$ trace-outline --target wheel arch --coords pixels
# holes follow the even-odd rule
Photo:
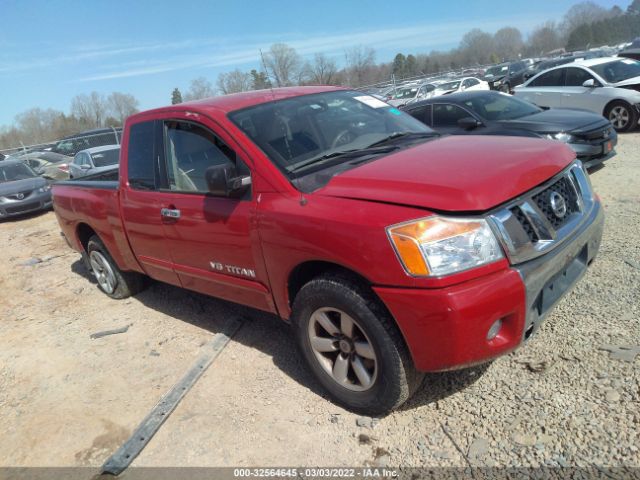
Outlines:
[[[76,230],[76,236],[80,245],[85,253],[87,252],[87,246],[89,241],[92,236],[98,236],[97,232],[91,226],[86,223],[82,222],[77,225]]]
[[[302,287],[307,283],[313,279],[324,274],[342,274],[369,287],[373,284],[366,277],[354,270],[334,262],[318,260],[306,261],[294,267],[288,275],[287,284],[287,297],[288,307],[292,306],[296,296]]]

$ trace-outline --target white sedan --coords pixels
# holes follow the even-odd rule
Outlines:
[[[630,131],[637,126],[640,115],[640,62],[631,59],[614,57],[604,57],[565,64],[542,72],[514,89],[515,96],[544,108],[568,108],[588,110],[602,115],[609,119],[618,132]]]
[[[489,84],[485,81],[479,79],[475,77],[465,77],[438,85],[431,96],[435,97],[442,95],[466,91],[481,90],[490,90]]]

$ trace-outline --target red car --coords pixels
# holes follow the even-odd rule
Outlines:
[[[422,382],[424,372],[448,370],[482,363],[511,351],[532,336],[553,307],[586,270],[598,251],[603,229],[602,207],[580,162],[569,148],[555,141],[509,137],[441,137],[410,116],[373,97],[358,92],[330,87],[298,87],[250,92],[152,110],[129,117],[124,130],[118,179],[61,182],[53,186],[54,206],[62,231],[71,246],[82,254],[105,294],[117,299],[139,292],[147,277],[273,313],[290,322],[309,367],[335,401],[357,412],[380,415],[402,404]]]

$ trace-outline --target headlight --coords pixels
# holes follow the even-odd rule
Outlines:
[[[38,191],[38,192],[43,193],[48,191],[52,188],[51,187],[50,185],[46,185],[44,186],[39,188]]]
[[[441,276],[469,269],[493,262],[503,258],[503,253],[494,234],[485,219],[463,219],[434,216],[402,224],[387,227],[387,233],[396,252],[407,273],[419,277]]]
[[[547,134],[545,137],[552,140],[557,140],[561,141],[565,143],[569,143],[575,139],[576,138],[572,135],[564,132],[559,132],[561,133],[551,134]]]

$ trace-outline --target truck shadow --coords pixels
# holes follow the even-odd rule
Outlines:
[[[275,315],[159,282],[151,281],[149,288],[135,296],[134,300],[155,311],[206,330],[214,334],[224,330],[225,324],[230,320],[241,320],[243,324],[239,331],[234,335],[233,340],[253,349],[258,350],[271,358],[274,365],[296,382],[329,401],[324,390],[311,374],[298,350],[293,333],[288,324]],[[400,409],[409,410],[438,401],[464,389],[477,381],[489,365],[452,372],[429,374],[414,396]],[[87,270],[82,260],[79,259],[71,265],[72,272],[90,281],[97,287],[95,280]]]

